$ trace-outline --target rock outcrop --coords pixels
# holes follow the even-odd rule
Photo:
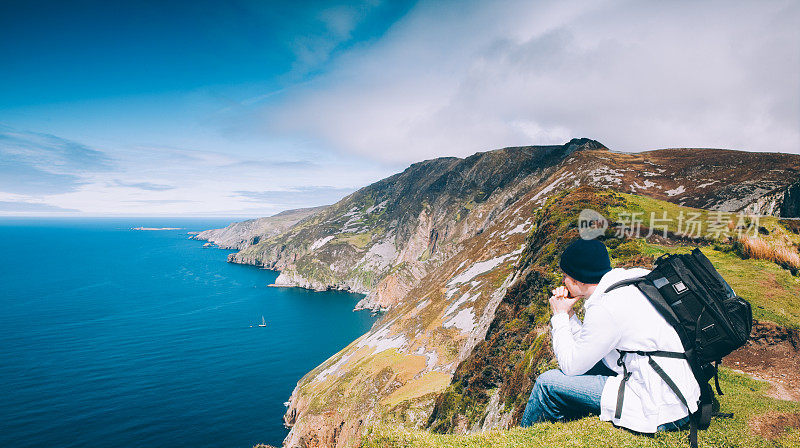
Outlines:
[[[192,239],[208,241],[223,249],[230,249],[241,250],[259,242],[263,238],[268,238],[282,233],[295,224],[308,217],[325,209],[327,206],[287,210],[271,216],[232,223],[224,228],[207,230],[192,236]]]
[[[800,182],[797,182],[786,188],[783,196],[780,202],[780,211],[779,216],[790,218],[800,218]]]

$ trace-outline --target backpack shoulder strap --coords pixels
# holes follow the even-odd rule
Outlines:
[[[630,285],[648,279],[643,276],[641,277],[636,277],[622,280],[615,283],[609,286],[604,292],[606,293],[618,288]]]
[[[631,373],[627,369],[624,359],[625,354],[630,353],[634,353],[648,357],[648,363],[674,393],[686,408],[690,418],[690,430],[689,439],[691,448],[698,448],[697,437],[697,432],[698,428],[704,429],[709,426],[711,406],[709,401],[708,406],[699,405],[698,409],[695,413],[691,413],[687,400],[676,384],[663,369],[652,357],[661,357],[681,359],[686,357],[685,353],[666,351],[627,351],[617,350],[620,354],[617,364],[622,366],[624,374],[619,386],[615,418],[620,419],[624,398],[624,393],[625,385]]]
[[[679,323],[678,317],[666,300],[658,290],[648,276],[643,276],[626,279],[619,281],[606,288],[605,293],[615,289],[630,285],[635,285],[648,299],[655,308],[676,331],[684,346],[687,347],[689,342],[688,337]]]

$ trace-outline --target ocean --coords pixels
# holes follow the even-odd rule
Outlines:
[[[342,292],[316,292],[295,288],[270,288],[278,272],[226,263],[227,251],[202,247],[203,242],[188,239],[187,232],[226,226],[232,219],[54,219],[0,218],[0,390],[0,447],[250,447],[260,442],[278,446],[289,431],[281,424],[286,402],[299,378],[369,329],[376,318],[364,311],[351,311],[361,296]],[[176,230],[136,231],[131,227],[180,227]],[[264,316],[267,327],[257,327]]]

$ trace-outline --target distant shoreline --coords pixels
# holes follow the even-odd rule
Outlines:
[[[153,228],[151,227],[137,227],[130,229],[132,230],[145,231],[153,231],[172,230],[181,230],[184,228],[170,227]]]

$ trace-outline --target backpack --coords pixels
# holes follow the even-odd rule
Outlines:
[[[644,294],[655,308],[676,331],[682,343],[685,352],[653,351],[621,351],[617,364],[623,368],[623,376],[619,389],[615,419],[621,416],[625,385],[630,375],[624,362],[625,353],[633,353],[648,357],[648,363],[673,391],[685,406],[689,409],[688,403],[679,389],[653,358],[662,357],[686,359],[700,387],[701,392],[697,411],[690,414],[690,444],[692,448],[697,448],[697,430],[708,428],[712,416],[729,417],[734,415],[712,412],[713,391],[708,381],[714,377],[717,394],[723,395],[718,382],[718,367],[723,357],[745,344],[749,337],[752,324],[752,312],[750,303],[738,296],[699,249],[695,248],[690,254],[664,254],[655,261],[655,268],[645,276],[628,279],[615,283],[607,288],[606,292],[625,286],[634,285]]]

